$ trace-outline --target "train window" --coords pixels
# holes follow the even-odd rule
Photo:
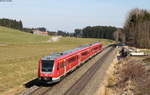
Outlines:
[[[53,68],[54,60],[42,60],[42,72],[51,72]]]
[[[86,52],[84,52],[80,55],[84,56],[88,54],[87,50]]]
[[[98,48],[99,47],[95,47],[94,49],[93,47],[93,50],[97,50]]]
[[[69,59],[68,62],[68,63],[72,63],[72,62],[76,61],[76,57],[73,57]]]

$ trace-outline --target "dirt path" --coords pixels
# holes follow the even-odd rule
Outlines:
[[[0,47],[3,46],[8,46],[8,44],[0,43]]]
[[[51,38],[47,41],[50,42],[56,42],[60,40],[61,36],[56,36]]]

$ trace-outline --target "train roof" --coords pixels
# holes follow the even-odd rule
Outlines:
[[[88,44],[84,45],[74,49],[68,50],[63,52],[57,53],[53,53],[48,56],[46,56],[42,57],[42,60],[55,60],[53,59],[58,58],[62,56],[66,55],[70,53],[73,53],[74,52],[82,49],[93,45],[97,43],[100,43],[98,42],[90,44]]]

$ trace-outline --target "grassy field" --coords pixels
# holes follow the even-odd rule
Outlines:
[[[141,51],[145,53],[146,55],[150,55],[150,49],[142,49]]]
[[[35,35],[18,31],[18,30],[11,29],[3,27],[0,27],[0,83],[0,94],[4,95],[3,94],[12,90],[13,89],[17,88],[27,82],[37,77],[37,63],[39,58],[43,56],[47,55],[53,52],[58,52],[66,50],[77,47],[81,45],[90,43],[98,41],[102,42],[104,45],[107,44],[111,43],[113,41],[102,39],[91,39],[75,38],[63,37],[58,40],[60,41],[54,42],[48,42],[48,38],[49,39],[52,37],[50,36],[43,36]]]

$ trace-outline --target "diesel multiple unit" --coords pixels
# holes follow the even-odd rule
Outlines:
[[[90,58],[98,53],[102,50],[102,44],[98,42],[96,43],[84,45],[80,47],[70,50],[59,53],[55,53],[48,56],[43,57],[39,60],[38,69],[38,76],[39,80],[49,83],[52,83],[60,81],[67,73],[72,71],[78,67]]]

